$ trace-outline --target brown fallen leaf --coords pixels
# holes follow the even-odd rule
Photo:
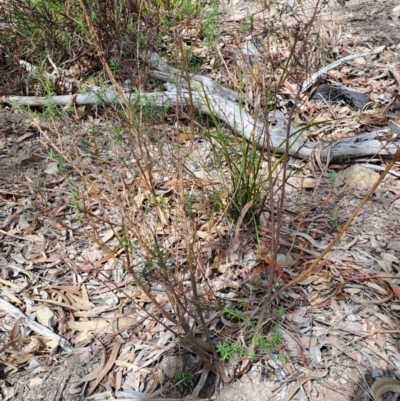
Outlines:
[[[91,331],[98,332],[102,331],[110,334],[114,333],[113,322],[117,320],[118,330],[126,329],[132,326],[137,323],[137,319],[130,317],[122,317],[117,319],[113,318],[102,319],[102,318],[97,319],[93,319],[85,321],[67,321],[67,329],[83,332],[89,332]]]
[[[96,340],[97,343],[102,347],[102,351],[100,363],[98,367],[91,372],[75,382],[73,383],[82,383],[86,382],[91,381],[97,378],[98,376],[102,371],[104,367],[106,359],[106,350],[104,346],[102,345],[100,341]]]
[[[24,319],[21,317],[17,319],[10,333],[10,339],[8,340],[13,341],[15,338],[16,340],[16,335],[20,326],[23,322]]]
[[[87,395],[90,396],[103,378],[113,366],[116,359],[118,355],[119,351],[120,348],[123,343],[123,341],[121,338],[117,337],[110,355],[106,365],[105,365],[92,384],[88,390]]]
[[[400,300],[400,287],[396,284],[390,281],[388,281],[389,284],[393,292],[393,293],[396,297],[396,298]]]
[[[289,391],[285,399],[285,401],[290,401],[301,387],[308,382],[312,380],[320,380],[322,376],[316,376],[310,375],[294,383],[290,386]]]
[[[45,289],[56,289],[64,291],[70,294],[73,294],[79,296],[77,297],[82,297],[82,295],[77,286],[71,285],[64,285],[66,286],[60,285],[48,285],[43,288]]]

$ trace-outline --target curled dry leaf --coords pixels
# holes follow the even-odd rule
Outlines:
[[[100,346],[101,352],[101,357],[99,365],[90,373],[75,382],[76,383],[82,383],[86,382],[91,381],[97,378],[100,373],[103,369],[105,365],[106,359],[106,350],[104,346],[97,339],[96,343]]]

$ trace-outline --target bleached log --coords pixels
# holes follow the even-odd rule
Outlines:
[[[320,160],[334,162],[351,162],[359,158],[366,158],[371,156],[392,157],[400,145],[397,136],[393,136],[389,128],[383,129],[328,143],[311,142],[301,136],[301,132],[293,129],[281,111],[275,111],[267,124],[255,121],[253,117],[237,102],[237,94],[231,90],[218,84],[208,77],[198,75],[190,76],[189,82],[179,70],[169,66],[156,53],[148,53],[143,55],[143,59],[150,68],[150,76],[167,83],[167,88],[164,92],[142,93],[138,92],[130,93],[126,92],[122,94],[131,104],[148,105],[157,107],[174,106],[187,106],[192,105],[205,114],[212,115],[223,122],[237,134],[248,140],[255,140],[260,146],[266,148],[268,140],[272,150],[279,154],[284,152],[287,140],[290,155],[303,159],[310,159],[316,152]],[[19,97],[15,96],[3,97],[2,102],[28,106],[43,107],[50,102],[60,106],[65,105],[73,101],[77,105],[123,103],[121,96],[117,91],[98,91],[85,94],[45,97]]]

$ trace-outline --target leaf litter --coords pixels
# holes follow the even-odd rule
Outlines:
[[[93,196],[86,206],[95,215],[104,215],[104,225],[99,227],[100,239],[91,233],[95,223],[82,227],[78,212],[70,206],[74,199],[63,178],[58,163],[49,162],[42,144],[31,127],[21,126],[28,131],[23,137],[12,129],[5,134],[6,141],[2,144],[1,189],[1,281],[2,315],[0,336],[2,377],[7,386],[2,395],[4,399],[18,399],[27,385],[31,399],[39,399],[38,393],[54,391],[44,385],[52,369],[58,370],[59,377],[50,385],[58,391],[69,384],[62,399],[81,399],[82,389],[79,384],[87,382],[85,395],[89,397],[97,389],[104,397],[123,398],[181,397],[173,381],[175,372],[189,367],[206,389],[209,373],[192,352],[185,350],[176,334],[166,329],[179,330],[157,308],[123,269],[124,258],[120,235],[121,216],[114,210],[109,183],[101,175],[102,166],[88,154],[72,165],[92,166]],[[263,357],[273,368],[272,376],[285,387],[292,380],[298,382],[285,393],[289,400],[301,387],[307,392],[320,392],[332,400],[351,394],[365,372],[370,372],[372,378],[394,373],[400,363],[397,345],[400,291],[398,287],[399,249],[387,249],[387,243],[398,236],[400,216],[399,202],[385,200],[397,181],[393,181],[368,203],[344,237],[344,242],[332,250],[314,273],[280,296],[279,303],[286,311],[280,323],[287,360],[282,361],[270,356]],[[280,251],[282,256],[276,268],[283,284],[301,272],[329,242],[366,190],[361,178],[356,187],[350,181],[339,189],[324,176],[318,185],[306,191],[296,180],[285,201],[287,231],[283,230]],[[198,294],[206,300],[214,295],[228,305],[242,298],[251,306],[258,291],[265,291],[271,266],[267,256],[260,260],[258,251],[245,232],[224,244],[221,239],[233,229],[221,219],[211,220],[205,215],[202,226],[197,229],[195,244],[203,256],[204,276],[199,275]],[[294,119],[299,125],[320,117],[323,121],[336,118],[321,131],[311,129],[311,135],[325,140],[355,135],[363,125],[383,125],[398,106],[394,93],[398,85],[386,63],[392,61],[395,44],[375,48],[375,57],[353,61],[326,75],[330,83],[350,86],[370,95],[376,104],[373,109],[354,114],[349,105],[310,101]],[[174,146],[161,154],[155,145],[152,157],[159,162],[158,175],[154,176],[156,200],[149,188],[128,171],[113,170],[113,179],[124,207],[130,209],[129,220],[134,224],[134,214],[143,209],[148,211],[146,223],[162,238],[163,247],[171,250],[181,265],[186,262],[187,239],[180,234],[179,210],[175,210],[174,196],[179,194],[179,179],[175,172],[163,171],[162,158],[173,157]],[[193,198],[193,210],[200,215],[210,206],[195,189],[221,185],[220,175],[210,175],[205,165],[212,160],[210,149],[199,139],[190,153],[196,177],[185,176],[185,187]],[[208,311],[207,323],[217,338],[242,338],[244,324],[230,321],[217,309]],[[65,352],[55,352],[54,338],[46,337],[47,329],[64,338],[63,349],[75,348],[71,354],[80,360],[80,365]],[[160,285],[152,285],[156,300],[168,311],[173,311],[170,299]],[[260,229],[264,254],[269,252],[268,228]],[[146,265],[145,255],[138,253],[134,264],[142,274]],[[101,160],[114,160],[116,149],[106,149]],[[180,271],[183,286],[188,289],[189,275]],[[188,392],[198,396],[202,389],[193,385]],[[31,155],[26,156],[21,149],[29,141]],[[313,171],[307,165],[300,173],[313,177]],[[232,377],[234,368],[227,365],[225,374]],[[130,187],[137,190],[134,200],[128,195]],[[102,133],[105,137],[110,124],[104,123]],[[71,134],[60,142],[76,140]],[[171,228],[170,219],[176,219],[177,225]],[[331,215],[333,210],[339,211],[337,218]],[[221,202],[229,195],[220,193]],[[312,380],[314,388],[305,385]],[[10,301],[20,313],[10,307]],[[85,128],[78,126],[84,136]]]

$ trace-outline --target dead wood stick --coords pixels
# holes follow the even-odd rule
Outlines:
[[[191,398],[187,397],[183,398],[162,398],[156,397],[158,398],[152,398],[150,394],[150,397],[142,398],[128,398],[118,399],[118,400],[129,401],[142,401],[146,400],[153,401],[186,401],[184,400],[191,401],[210,401],[210,398],[196,398],[198,397]],[[94,399],[97,401],[110,401],[117,400],[116,398],[108,398],[100,399],[97,397]],[[88,401],[91,398],[87,398]]]
[[[26,316],[26,315],[13,305],[7,301],[0,297],[0,307],[6,312],[10,314],[14,317],[18,319],[18,318],[22,318],[25,324],[29,326],[31,330],[45,337],[48,337],[57,341],[62,348],[70,350],[71,348],[69,342],[58,335],[48,328],[42,325]]]
[[[205,114],[211,115],[227,124],[235,133],[249,141],[255,141],[264,149],[268,148],[267,140],[272,151],[281,154],[288,147],[289,155],[308,160],[317,152],[320,160],[335,163],[350,162],[363,157],[379,156],[388,158],[392,158],[400,144],[387,137],[390,132],[389,128],[360,134],[355,137],[347,138],[329,143],[312,142],[302,136],[302,130],[295,130],[283,114],[277,110],[270,115],[265,123],[257,121],[237,102],[237,94],[231,90],[218,84],[208,77],[197,75],[190,77],[190,84],[178,69],[168,66],[156,53],[147,53],[145,60],[150,68],[150,76],[166,82],[166,88],[165,92],[143,93],[120,93],[116,91],[95,92],[70,96],[55,96],[51,98],[19,97],[13,96],[0,99],[0,103],[6,103],[45,106],[50,100],[58,105],[67,104],[73,96],[75,104],[92,104],[100,101],[108,104],[117,102],[122,103],[128,102],[159,107],[171,106],[195,106]],[[346,61],[374,53],[360,53],[339,59],[316,74],[320,74]],[[302,85],[307,86],[316,75],[315,74]]]
[[[323,75],[327,73],[329,71],[348,61],[350,61],[360,57],[364,57],[375,53],[369,52],[371,53],[359,53],[347,56],[344,57],[332,63],[313,74],[307,79],[305,80],[301,86],[301,93],[305,92],[308,89]]]

